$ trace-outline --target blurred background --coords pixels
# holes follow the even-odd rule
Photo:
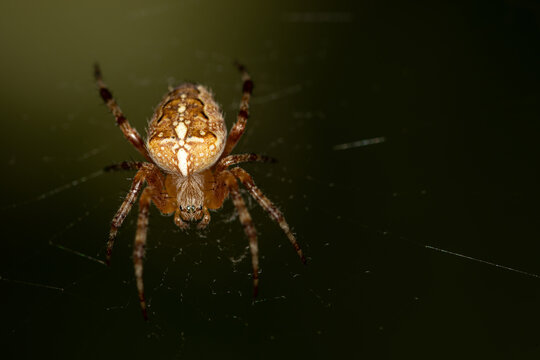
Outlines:
[[[540,6],[533,0],[479,1],[269,1],[66,1],[28,2],[5,0],[0,3],[2,166],[0,270],[2,358],[108,359],[241,358],[448,358],[537,359],[540,355],[540,256],[538,176]],[[241,79],[232,63],[236,58],[247,66],[256,85],[247,130],[235,152],[254,152],[274,156],[279,163],[245,165],[263,191],[281,208],[309,259],[304,267],[277,225],[251,199],[247,202],[258,230],[261,262],[260,295],[253,301],[247,240],[230,201],[214,214],[208,230],[180,232],[171,219],[152,208],[144,276],[151,320],[143,321],[136,295],[131,254],[137,216],[132,212],[119,232],[110,268],[102,264],[110,222],[130,186],[131,173],[100,174],[102,167],[119,161],[142,159],[123,136],[100,99],[92,77],[92,64],[99,61],[106,81],[129,120],[143,134],[154,108],[169,86],[192,80],[209,86],[224,110],[228,127],[234,122],[241,94]]]

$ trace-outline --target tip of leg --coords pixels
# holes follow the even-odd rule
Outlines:
[[[101,71],[98,63],[96,61],[94,64],[94,74],[95,78],[101,78]]]
[[[258,294],[258,286],[254,286],[253,291],[253,297],[254,299],[257,298]]]
[[[273,163],[277,163],[278,161],[277,159],[269,156],[263,156],[262,159],[264,162]]]
[[[246,70],[244,66],[244,65],[241,64],[238,60],[234,60],[234,64],[237,68],[238,70],[242,72]]]
[[[140,296],[140,305],[142,314],[145,321],[148,321],[148,317],[146,303],[144,299],[144,294],[141,298]]]
[[[253,298],[256,298],[258,295],[258,282],[259,282],[258,278],[254,278],[253,281]]]
[[[146,308],[143,308],[142,310],[142,314],[145,321],[148,321],[148,319],[149,321],[147,312]]]
[[[294,246],[296,247],[297,253],[300,258],[301,262],[305,265],[307,264],[307,261],[302,251],[299,247],[298,245]]]

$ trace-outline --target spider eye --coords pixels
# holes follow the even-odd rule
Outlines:
[[[182,212],[183,208],[180,204],[179,208]]]
[[[200,206],[199,205],[198,210],[202,210],[202,206]]]

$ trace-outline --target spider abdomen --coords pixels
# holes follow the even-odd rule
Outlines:
[[[217,104],[208,89],[201,85],[185,83],[169,92],[158,106],[149,124],[146,146],[150,155],[157,165],[165,171],[186,176],[202,171],[210,167],[218,160],[224,149],[227,132],[222,114]]]

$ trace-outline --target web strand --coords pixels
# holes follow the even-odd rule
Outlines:
[[[532,273],[502,265],[484,260],[465,255],[447,250],[434,247],[428,245],[424,245],[424,248],[435,251],[451,255],[487,265],[517,273],[528,276],[540,279],[540,275]]]

